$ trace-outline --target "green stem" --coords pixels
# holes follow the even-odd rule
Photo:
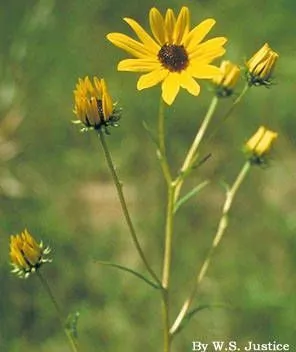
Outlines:
[[[184,161],[182,166],[180,172],[181,177],[178,178],[178,181],[176,187],[175,198],[175,202],[176,202],[178,198],[184,181],[184,177],[186,174],[190,169],[195,159],[197,150],[204,136],[207,129],[212,118],[218,103],[219,99],[215,96],[214,96],[211,102],[203,121],[187,154]]]
[[[191,293],[188,298],[184,303],[177,317],[170,330],[171,335],[174,335],[178,329],[189,309],[194,299],[197,290],[205,275],[207,271],[215,250],[220,242],[226,229],[228,225],[228,215],[235,196],[238,190],[246,176],[249,170],[251,165],[249,161],[247,161],[242,168],[231,188],[227,190],[226,197],[223,208],[221,218],[219,222],[216,234],[213,240],[212,245],[206,258],[203,264],[196,277],[196,281],[194,285]]]
[[[169,184],[168,187],[168,197],[166,218],[165,237],[164,259],[163,266],[162,284],[163,290],[163,297],[162,301],[163,309],[164,336],[164,352],[169,352],[171,344],[170,325],[170,320],[169,313],[170,309],[169,294],[169,286],[171,269],[172,253],[173,222],[174,218],[174,209],[175,205],[174,201],[175,197],[175,184]]]
[[[166,218],[165,239],[164,259],[163,266],[162,287],[165,289],[167,289],[169,285],[172,251],[172,244],[173,228],[174,208],[175,202],[174,204],[175,194],[175,186],[176,185],[172,184],[168,186],[168,198]]]
[[[229,109],[224,115],[221,119],[220,122],[213,131],[207,140],[207,142],[211,141],[216,134],[218,132],[222,125],[222,123],[226,121],[239,103],[240,103],[242,99],[249,89],[250,87],[248,83],[247,82],[241,92],[234,101],[230,108]]]
[[[142,249],[137,237],[136,232],[131,219],[127,206],[123,192],[121,183],[116,172],[107,144],[105,138],[103,131],[99,130],[98,135],[99,133],[100,140],[106,159],[109,168],[117,191],[121,206],[122,210],[132,238],[133,242],[140,257],[147,270],[156,282],[161,286],[161,282],[149,264]]]
[[[223,117],[222,120],[222,122],[226,120],[231,114],[237,105],[239,104],[243,97],[249,89],[250,87],[251,86],[247,83],[246,83],[240,94],[238,96],[234,101],[231,107],[230,108]]]
[[[36,273],[43,287],[50,298],[54,306],[56,311],[62,328],[67,338],[72,351],[74,352],[78,352],[78,348],[77,343],[74,339],[70,331],[65,327],[64,318],[61,310],[53,294],[47,281],[40,272],[41,271],[37,270]]]
[[[170,352],[171,344],[170,324],[169,311],[169,293],[167,289],[163,289],[162,292],[162,304],[163,320],[163,324],[164,332],[163,330],[164,338],[164,352]]]
[[[164,103],[162,98],[161,96],[159,105],[158,124],[158,154],[160,162],[164,177],[168,185],[172,182],[172,178],[171,174],[166,155],[165,136],[165,124],[164,107]]]

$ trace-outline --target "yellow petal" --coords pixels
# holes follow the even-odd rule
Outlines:
[[[159,69],[146,74],[141,76],[138,81],[137,84],[137,89],[140,90],[148,88],[153,86],[157,84],[163,80],[168,75],[168,71],[164,69]]]
[[[117,67],[119,71],[142,72],[148,72],[153,71],[160,67],[161,66],[158,60],[142,59],[126,59],[119,62],[118,67]]]
[[[179,91],[180,87],[179,78],[179,74],[177,73],[169,73],[167,77],[165,79],[162,84],[162,97],[165,102],[169,105],[171,105],[174,101]]]
[[[149,51],[150,48],[146,48],[143,44],[123,34],[119,33],[111,33],[107,35],[107,39],[111,42],[116,46],[126,51],[132,55],[138,58],[154,57],[156,53]]]
[[[198,57],[199,60],[212,60],[216,57],[222,56],[225,52],[225,48],[222,46],[226,43],[227,39],[223,37],[218,37],[209,40],[201,44],[197,45],[195,49],[188,53],[189,55],[189,59],[194,59]]]
[[[176,19],[173,11],[171,10],[173,9],[169,9],[166,11],[165,20],[165,27],[166,37],[165,42],[169,43],[173,43],[173,38],[174,28],[176,23]]]
[[[189,30],[189,21],[190,23],[189,9],[186,7],[182,7],[179,14],[175,25],[173,37],[173,44],[177,44],[178,45],[182,44],[182,41],[184,37],[188,34]]]
[[[195,96],[198,96],[200,92],[200,87],[199,85],[192,77],[188,72],[187,69],[186,71],[182,71],[180,74],[180,83],[181,87],[185,89],[191,94]]]
[[[109,95],[106,83],[104,79],[101,80],[102,92],[102,105],[104,117],[107,119],[112,115],[113,109],[113,104],[111,96]]]
[[[188,53],[193,52],[196,47],[205,37],[209,32],[215,24],[217,22],[213,19],[206,19],[190,31],[186,37],[183,43]]]
[[[150,28],[155,38],[161,46],[165,43],[166,38],[165,37],[165,25],[163,17],[159,11],[155,7],[150,10],[149,15]]]
[[[219,76],[221,73],[220,69],[217,67],[212,65],[200,64],[198,61],[195,66],[193,61],[188,69],[189,72],[193,77],[203,79],[210,79],[216,76]]]
[[[151,50],[157,54],[160,49],[160,47],[151,37],[143,28],[143,27],[138,24],[135,20],[128,18],[124,18],[124,19],[130,26],[134,31],[140,40],[143,42],[144,46],[149,47]]]

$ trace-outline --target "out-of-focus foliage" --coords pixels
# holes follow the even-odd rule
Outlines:
[[[153,128],[156,121],[160,87],[140,92],[136,91],[136,75],[116,72],[117,62],[126,55],[105,40],[107,32],[128,32],[122,17],[130,17],[147,24],[147,13],[155,2],[105,0],[69,1],[39,0],[21,1],[13,0],[2,3],[0,14],[0,202],[0,271],[1,275],[0,300],[0,351],[66,351],[66,341],[58,325],[51,304],[34,275],[27,280],[18,280],[10,274],[8,251],[9,236],[27,228],[37,240],[42,240],[53,248],[53,263],[42,269],[66,313],[80,311],[78,334],[84,351],[140,351],[159,350],[162,336],[158,293],[132,276],[98,264],[96,260],[110,260],[139,270],[143,269],[132,245],[104,159],[94,134],[82,134],[70,123],[73,118],[73,90],[78,77],[95,75],[106,78],[112,95],[124,109],[120,127],[112,130],[107,140],[118,169],[141,242],[156,271],[160,273],[163,244],[164,200],[163,183],[153,144],[143,126],[143,120]],[[161,10],[171,7],[178,11],[183,4],[190,7],[193,24],[211,16],[217,20],[213,35],[226,35],[229,40],[225,57],[241,65],[266,42],[281,55],[275,71],[277,84],[269,88],[253,88],[227,121],[222,124],[214,139],[204,141],[204,154],[211,153],[211,158],[189,178],[188,189],[208,177],[214,182],[179,210],[175,227],[172,301],[176,314],[189,289],[193,274],[205,258],[217,225],[224,196],[222,181],[231,183],[243,162],[240,146],[263,124],[279,133],[273,162],[268,170],[254,169],[244,183],[231,214],[230,225],[200,290],[196,304],[224,304],[222,308],[203,310],[193,318],[190,324],[175,340],[175,351],[190,351],[192,340],[234,339],[242,343],[249,340],[263,342],[276,340],[292,344],[295,340],[296,282],[294,278],[296,259],[296,154],[295,150],[296,124],[294,101],[296,76],[294,39],[296,3],[292,0],[260,1],[227,0],[189,1],[184,3],[175,0],[155,3]],[[212,97],[204,83],[203,90],[198,98],[181,93],[172,107],[167,109],[168,145],[169,158],[176,172]],[[218,125],[230,102],[222,101],[212,125]]]

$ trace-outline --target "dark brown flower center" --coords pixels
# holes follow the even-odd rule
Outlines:
[[[162,65],[170,71],[173,72],[181,72],[181,71],[186,69],[188,65],[189,61],[187,53],[183,45],[164,44],[158,53],[158,58]]]

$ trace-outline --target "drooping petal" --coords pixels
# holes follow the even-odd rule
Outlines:
[[[161,68],[161,69],[156,70],[149,73],[141,76],[138,81],[137,84],[137,89],[140,90],[152,87],[160,82],[168,75],[168,71],[164,69]]]
[[[173,38],[174,28],[176,23],[176,19],[173,11],[171,10],[173,9],[169,9],[166,11],[165,20],[165,38],[166,36],[165,42],[168,43],[173,43]]]
[[[153,71],[160,67],[162,67],[161,66],[158,60],[148,59],[126,59],[119,62],[118,67],[117,67],[119,71],[140,72],[146,72]]]
[[[159,11],[155,7],[150,10],[149,15],[150,28],[155,38],[161,46],[164,44],[166,39],[165,36],[165,25],[163,17]]]
[[[180,86],[185,89],[191,94],[195,96],[199,95],[200,91],[200,87],[198,83],[196,82],[188,72],[189,71],[182,71],[180,74]]]
[[[158,52],[160,49],[160,47],[151,37],[143,28],[143,27],[139,25],[136,21],[130,18],[124,18],[124,19],[134,31],[140,40],[141,41],[143,42],[144,46],[148,47],[150,48],[152,52],[158,53]]]
[[[189,72],[193,77],[203,79],[210,79],[217,76],[221,74],[221,72],[219,68],[215,66],[211,65],[204,65],[197,62],[196,64],[192,63],[188,69]]]
[[[178,93],[180,88],[179,77],[179,73],[169,73],[169,74],[164,80],[162,84],[162,97],[165,102],[169,105],[171,105],[174,101]]]
[[[111,42],[116,46],[126,51],[132,55],[138,58],[154,57],[156,53],[152,52],[151,53],[150,47],[148,48],[146,47],[141,43],[123,34],[119,33],[111,33],[107,35],[107,39]]]
[[[192,52],[196,47],[205,37],[209,32],[215,24],[217,22],[213,19],[206,19],[198,25],[192,29],[184,39],[183,44],[185,46],[188,53]]]
[[[175,26],[173,36],[173,44],[177,44],[178,45],[182,44],[182,42],[183,38],[187,35],[189,31],[190,21],[189,9],[186,7],[182,7],[178,16]]]

